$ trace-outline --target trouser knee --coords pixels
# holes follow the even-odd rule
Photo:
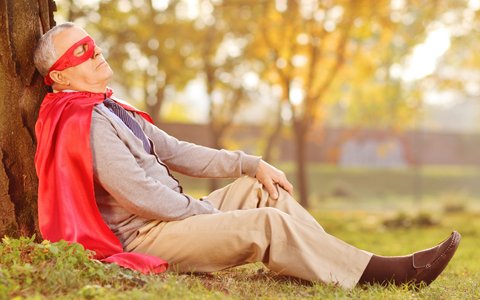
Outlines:
[[[264,207],[256,209],[257,217],[260,221],[259,222],[267,234],[277,230],[277,234],[282,232],[285,228],[287,223],[290,216],[286,213],[276,208],[270,207]]]

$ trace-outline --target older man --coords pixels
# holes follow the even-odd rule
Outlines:
[[[166,264],[158,258],[166,259],[177,271],[211,272],[251,262],[262,262],[273,271],[315,282],[335,283],[345,288],[351,288],[358,284],[393,282],[399,284],[410,282],[417,286],[423,283],[428,285],[442,272],[456,251],[461,237],[457,232],[435,247],[406,256],[396,257],[381,257],[353,247],[326,233],[313,217],[292,198],[292,186],[283,173],[259,158],[239,151],[216,150],[177,140],[152,124],[147,115],[113,98],[111,90],[106,87],[113,74],[100,49],[83,29],[71,23],[55,26],[41,38],[35,52],[35,65],[53,90],[43,101],[36,128],[38,143],[36,163],[39,180],[39,223],[44,238],[55,240],[64,239],[81,243],[87,248],[96,251],[97,257],[142,271],[162,271]],[[233,183],[201,199],[196,199],[184,192],[179,182],[172,175],[170,170],[196,177],[228,177],[239,178]]]

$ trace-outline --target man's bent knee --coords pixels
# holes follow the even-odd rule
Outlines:
[[[242,184],[248,186],[253,186],[255,185],[262,186],[260,182],[255,178],[246,175],[241,177],[240,177],[234,181],[234,184]]]
[[[265,224],[281,223],[285,223],[287,218],[291,217],[286,213],[276,208],[272,207],[261,207],[263,208],[258,208],[256,209],[257,217],[261,219],[262,221],[266,222]]]

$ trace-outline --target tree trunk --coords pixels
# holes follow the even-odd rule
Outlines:
[[[210,129],[211,127],[210,133],[212,145],[212,148],[217,149],[222,149],[221,140],[222,136],[221,135],[218,131],[214,129],[214,125],[210,123]],[[219,179],[215,178],[210,178],[209,181],[209,191],[212,192],[220,188],[220,183]]]
[[[277,119],[275,123],[274,127],[270,134],[268,135],[267,142],[265,146],[265,149],[263,153],[263,159],[269,163],[272,159],[273,152],[276,142],[277,142],[283,127],[283,122],[281,114],[282,106],[280,101],[278,104],[278,110],[276,115]]]
[[[0,210],[2,214],[0,221],[0,236],[6,235],[16,237],[23,235],[31,235],[38,232],[37,213],[37,194],[38,182],[34,166],[34,157],[36,144],[34,132],[34,127],[41,101],[46,91],[43,82],[43,78],[36,72],[33,62],[33,53],[36,42],[42,34],[54,25],[53,14],[55,7],[53,0],[39,0],[35,1],[23,0],[0,0],[0,150]]]
[[[156,125],[160,124],[161,120],[161,109],[163,105],[165,96],[165,91],[167,83],[167,80],[165,79],[164,83],[157,82],[157,88],[155,97],[155,102],[150,104],[147,100],[148,93],[146,92],[147,90],[148,83],[149,77],[148,79],[148,75],[145,71],[144,77],[145,83],[145,93],[146,111],[152,118],[154,122]]]
[[[295,153],[296,163],[297,168],[296,173],[297,182],[295,187],[298,192],[299,196],[299,202],[305,209],[309,209],[308,188],[308,183],[306,174],[307,168],[306,164],[307,160],[306,155],[306,144],[307,146],[306,138],[307,134],[306,127],[302,120],[298,121],[294,121],[293,125],[295,133],[294,140],[295,138],[295,145],[296,149]]]

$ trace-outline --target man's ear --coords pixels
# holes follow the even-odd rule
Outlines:
[[[62,72],[63,71],[61,71],[54,70],[50,72],[50,77],[54,82],[55,83],[60,84],[58,85],[68,86],[70,85],[70,81],[66,78]]]

